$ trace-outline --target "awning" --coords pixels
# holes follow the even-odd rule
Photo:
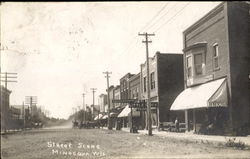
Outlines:
[[[105,115],[101,118],[103,119],[107,119],[108,117],[108,115]]]
[[[101,119],[103,115],[101,114],[97,115],[94,119],[95,120]],[[99,115],[99,119],[98,117]]]
[[[129,105],[126,105],[126,106],[118,116],[119,117],[126,117],[130,116],[131,110],[131,108],[129,108]],[[140,116],[140,111],[136,111],[133,107],[133,110],[132,115],[135,116]]]
[[[117,117],[118,115],[118,113],[112,112],[110,113],[110,117]]]
[[[218,107],[227,107],[228,103],[227,92],[227,86],[225,78],[213,81],[197,86],[196,86],[186,89],[181,93],[178,96],[175,100],[170,109],[171,110],[183,110],[199,108]]]

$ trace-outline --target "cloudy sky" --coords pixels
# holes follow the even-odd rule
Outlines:
[[[97,101],[97,96],[102,93],[105,93],[106,85],[106,81],[103,72],[107,70],[111,72],[110,85],[118,85],[121,77],[129,72],[134,73],[138,73],[140,69],[139,65],[145,61],[145,45],[142,43],[143,37],[137,36],[139,32],[155,33],[155,36],[150,39],[154,42],[149,45],[149,53],[151,57],[158,51],[165,53],[182,53],[182,32],[191,25],[220,3],[221,2],[63,2],[59,3],[51,2],[22,2],[6,2],[1,4],[1,66],[2,72],[18,72],[18,83],[9,83],[8,87],[12,92],[10,102],[12,105],[22,104],[26,96],[37,96],[38,104],[49,110],[52,116],[62,118],[67,118],[72,112],[72,108],[82,105],[82,93],[86,93],[85,100],[85,104],[92,104],[92,93],[90,88],[97,88],[95,104]]]

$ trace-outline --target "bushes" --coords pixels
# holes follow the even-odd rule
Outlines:
[[[225,145],[228,147],[233,147],[241,149],[245,149],[246,146],[245,143],[240,141],[236,142],[236,138],[235,137],[233,138],[229,138],[226,143]]]

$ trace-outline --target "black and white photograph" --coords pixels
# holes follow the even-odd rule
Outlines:
[[[1,125],[1,143],[0,147],[2,159],[182,159],[226,159],[243,159],[250,158],[250,1],[89,1],[87,2],[0,2],[0,83]]]

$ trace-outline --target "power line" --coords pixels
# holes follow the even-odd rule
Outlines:
[[[157,29],[156,28],[154,32],[156,32],[169,22],[179,14],[191,3],[189,2],[184,6],[177,12],[175,13],[177,14],[175,14],[164,23],[162,24],[164,25],[159,26]]]
[[[137,36],[136,36],[134,37],[133,37],[131,41],[132,41],[128,46],[128,47],[124,49],[121,53],[122,54],[126,54],[124,53],[130,52],[131,48],[134,48],[135,47],[135,43],[136,44],[139,42]],[[152,19],[151,17],[151,20],[147,23],[146,24],[142,29],[139,30],[141,30],[146,29],[151,22],[168,6],[168,3],[166,3],[155,15]]]
[[[3,72],[1,72],[0,75],[0,81],[5,83],[5,87],[7,90],[7,86],[8,82],[17,82],[16,78],[17,80],[17,73]],[[3,73],[4,76],[2,76]],[[13,80],[8,80],[11,79]]]
[[[155,21],[156,22],[152,24],[148,27],[147,31],[148,30],[153,27],[162,19],[167,16],[169,12],[175,8],[177,4],[175,3],[173,7],[172,6],[169,10],[168,9],[166,13],[162,15],[159,19]]]
[[[159,14],[160,16],[160,14],[168,5],[168,3],[164,5],[156,14],[141,30],[148,28],[149,29],[154,26],[154,25],[158,23],[159,20],[160,20],[167,15],[172,8],[169,10],[164,14],[160,17],[161,18],[154,22],[153,24],[149,25]],[[130,43],[129,47],[126,48],[128,49],[125,49],[120,53],[124,54],[128,52],[130,52],[130,50],[134,48],[139,41],[138,40],[137,36],[136,36],[131,40],[134,42]],[[176,5],[176,4],[172,7],[174,8]],[[137,40],[134,40],[135,39]]]
[[[147,24],[141,29],[140,30],[142,31],[147,28],[150,23],[164,10],[168,5],[170,3],[166,3],[155,15],[153,18],[152,17],[150,21],[147,22],[149,23],[145,23]]]

